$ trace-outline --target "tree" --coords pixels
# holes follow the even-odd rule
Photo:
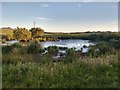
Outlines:
[[[20,28],[16,27],[18,28],[13,31],[13,35],[15,39],[21,41],[21,40],[26,41],[30,39],[31,39],[31,32],[24,28]]]
[[[42,50],[43,52],[43,49],[39,42],[40,41],[34,40],[33,40],[27,48],[27,52],[30,53],[34,53],[35,54],[36,53],[37,54],[41,52]]]
[[[43,35],[44,34],[44,30],[40,28],[31,28],[30,30],[32,34],[32,35],[33,38],[37,38]]]

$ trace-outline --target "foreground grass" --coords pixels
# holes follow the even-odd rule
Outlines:
[[[73,59],[71,63],[65,63],[61,61],[59,62],[52,62],[52,61],[49,57],[45,57],[41,59],[38,59],[41,61],[34,62],[30,60],[32,55],[27,55],[27,58],[22,58],[25,60],[27,60],[27,62],[24,62],[14,54],[14,59],[11,55],[8,59],[6,55],[6,59],[10,60],[10,58],[15,60],[17,59],[18,60],[17,63],[3,64],[3,84],[2,82],[3,88],[11,88],[9,87],[16,88],[21,88],[25,87],[34,88],[69,88],[67,87],[72,88],[78,87],[82,88],[86,87],[91,88],[118,88],[118,60],[117,55],[111,55],[98,58],[87,58],[89,57]],[[69,59],[65,57],[63,61]],[[3,55],[4,61],[5,59]]]

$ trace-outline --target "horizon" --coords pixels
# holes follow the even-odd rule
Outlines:
[[[100,31],[102,32],[106,31],[117,32],[118,30],[118,6],[117,2],[88,2],[90,3],[82,2],[38,2],[3,2],[2,5],[2,16],[3,14],[2,21],[2,27],[9,27],[13,28],[20,27],[29,29],[33,27],[34,27],[34,22],[36,22],[36,27],[40,27],[47,32],[84,32],[91,31],[89,32],[96,31],[94,32]]]
[[[46,31],[44,30],[45,33],[85,33],[90,32],[91,33],[96,32],[94,33],[99,32],[119,32],[117,31],[86,31],[88,30],[84,31],[74,32],[56,32]],[[0,28],[1,30],[6,29],[12,29],[13,30],[17,28],[16,26],[16,28],[8,27],[2,27]],[[31,28],[29,29],[25,27],[18,27],[20,28],[24,28],[28,30],[28,32]],[[42,27],[34,27],[36,28],[40,28]],[[32,29],[33,28],[34,28],[33,26]]]

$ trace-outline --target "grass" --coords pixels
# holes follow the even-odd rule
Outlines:
[[[6,34],[4,35],[10,34],[8,35],[13,35],[13,30],[11,29],[0,29],[0,34]]]
[[[13,44],[15,45],[8,46],[4,46],[2,56],[2,64],[3,62],[2,69],[2,87],[5,88],[119,88],[119,67],[120,51],[117,52],[117,48],[115,52],[116,53],[103,54],[98,57],[92,57],[87,55],[85,56],[81,56],[79,52],[75,52],[71,49],[68,49],[66,57],[62,58],[61,57],[59,61],[55,62],[52,61],[54,61],[52,57],[51,58],[51,53],[46,54],[42,56],[41,57],[41,53],[37,51],[33,53],[28,53],[27,50],[29,46],[22,46],[21,48],[20,44]],[[106,53],[110,50],[106,51],[106,49],[105,50]]]
[[[115,55],[106,56],[98,58],[90,58],[86,57],[79,59],[81,58],[74,59],[73,57],[71,63],[65,63],[61,61],[59,62],[52,62],[52,61],[49,57],[45,56],[41,59],[42,58],[38,58],[37,62],[33,61],[34,60],[32,55],[30,54],[21,55],[22,59],[20,59],[20,55],[9,54],[9,55],[3,56],[3,62],[6,58],[6,60],[17,60],[17,62],[15,63],[3,64],[3,88],[25,88],[23,87],[30,88],[73,88],[77,87],[82,88],[86,87],[89,88],[117,88],[118,86],[118,69],[117,56]],[[22,62],[25,61],[27,62]],[[112,64],[111,62],[112,60]]]

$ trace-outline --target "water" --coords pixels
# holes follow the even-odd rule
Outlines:
[[[64,40],[56,41],[52,41],[40,42],[41,45],[45,48],[49,47],[50,46],[56,46],[61,47],[74,48],[77,52],[77,50],[81,50],[81,49],[84,45],[88,47],[91,45],[96,45],[88,40],[75,39],[71,39],[69,40]],[[88,50],[89,49],[83,49],[84,52]]]
[[[10,40],[12,41],[8,41],[5,43],[0,42],[0,45],[4,45],[13,44],[18,42],[20,41],[14,40]]]
[[[14,40],[10,40],[12,41],[7,41],[8,44],[13,44],[18,42],[20,41]]]
[[[40,42],[40,44],[44,47],[42,48],[46,48],[50,46],[56,46],[61,47],[74,48],[75,51],[81,50],[83,53],[88,52],[90,44],[91,45],[95,45],[95,43],[91,42],[88,40],[74,39],[70,39],[68,40],[64,40],[56,41],[52,41]],[[20,41],[14,40],[10,41],[7,41],[7,44],[11,44],[19,42]],[[88,47],[87,48],[83,48],[84,45]],[[63,53],[65,53],[65,51],[60,51]],[[81,49],[82,47],[82,51]]]

